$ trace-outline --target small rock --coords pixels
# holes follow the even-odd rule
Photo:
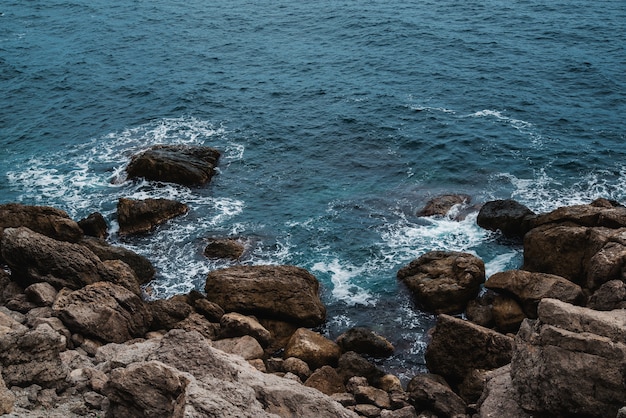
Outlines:
[[[98,212],[94,212],[89,215],[85,218],[77,222],[82,230],[84,234],[90,236],[102,239],[106,238],[108,234],[107,229],[108,229],[107,224],[102,214]]]
[[[245,359],[245,360],[258,359],[263,357],[264,353],[263,349],[256,339],[250,336],[241,337],[218,340],[213,342],[214,347],[227,353],[239,355]]]
[[[209,258],[226,259],[237,260],[244,254],[245,246],[235,239],[211,239],[204,250],[204,255]]]
[[[454,206],[470,203],[471,198],[469,195],[461,194],[447,194],[445,195],[437,196],[430,200],[421,210],[417,212],[417,217],[440,216],[446,216]]]
[[[48,283],[44,282],[38,282],[40,283],[35,283],[27,287],[24,291],[28,300],[34,303],[39,306],[52,306],[55,300],[58,293],[54,287]]]
[[[357,386],[353,393],[357,402],[360,403],[371,404],[383,409],[388,409],[391,407],[389,395],[384,391],[380,389],[375,388],[371,386]]]
[[[368,418],[375,418],[379,417],[381,413],[381,409],[373,405],[367,404],[358,404],[354,407],[354,411],[358,413],[358,414]]]
[[[330,394],[331,398],[345,407],[352,406],[356,405],[356,401],[353,395],[349,393],[341,392],[337,392],[339,393],[334,393]]]
[[[233,313],[224,314],[220,320],[220,337],[222,338],[237,337],[247,335],[251,336],[256,339],[263,347],[267,347],[271,340],[271,333],[261,325],[255,318],[237,313],[233,312]]]
[[[149,232],[155,227],[173,218],[181,215],[187,213],[188,209],[187,205],[173,200],[165,199],[152,199],[136,200],[124,198],[120,198],[118,202],[117,211],[117,217],[119,225],[119,235],[125,235]]]
[[[410,405],[396,410],[385,410],[381,411],[380,418],[417,418],[418,416],[416,411],[413,406]]]
[[[307,363],[300,359],[293,357],[289,357],[282,362],[282,368],[284,372],[290,372],[296,375],[303,381],[307,380],[311,375],[312,373]]]
[[[331,395],[337,393],[344,393],[346,389],[341,378],[333,368],[329,366],[324,366],[312,372],[314,373],[304,382],[305,386],[312,387],[327,395]]]
[[[304,328],[299,328],[293,335],[289,341],[285,350],[284,358],[295,357],[305,361],[309,366],[313,370],[326,365],[336,365],[341,353],[339,346],[335,343],[319,334]]]

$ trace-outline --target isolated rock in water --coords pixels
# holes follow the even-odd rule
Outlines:
[[[304,328],[300,328],[294,333],[286,347],[284,355],[285,358],[294,357],[298,358],[306,362],[312,370],[314,370],[325,365],[335,366],[341,354],[341,350],[337,344],[317,333]]]
[[[117,211],[117,216],[120,229],[119,230],[119,235],[126,235],[151,231],[156,226],[161,224],[174,217],[187,213],[188,207],[184,204],[173,200],[165,199],[152,199],[136,200],[124,198],[120,198],[118,202]]]
[[[439,376],[430,374],[421,374],[414,377],[408,384],[407,389],[410,399],[416,410],[430,410],[434,412],[439,416],[447,417],[464,416],[466,411],[466,403],[456,394],[452,390],[447,384],[444,379]]]
[[[485,328],[464,320],[443,314],[439,316],[433,332],[431,341],[426,350],[425,357],[428,369],[433,373],[443,376],[453,388],[460,384],[471,370],[476,369],[491,370],[502,366],[510,362],[512,353],[513,339],[490,329]]]
[[[473,255],[467,253],[444,251],[433,251],[423,255],[398,271],[397,275],[407,286],[420,306],[429,311],[439,313],[456,313],[464,311],[468,302],[477,296],[481,285],[485,280],[485,269],[483,261]]]
[[[241,257],[245,249],[244,245],[236,239],[211,239],[205,248],[204,255],[209,258],[228,259],[236,260]]]
[[[531,222],[536,215],[527,207],[513,200],[497,200],[488,202],[483,205],[477,217],[477,224],[483,228],[494,231],[499,230],[507,237],[523,237],[526,232],[531,228]]]
[[[374,357],[387,357],[393,354],[394,348],[392,344],[383,337],[364,327],[354,327],[339,336],[336,340],[336,342],[343,352],[353,351],[361,354],[365,354]]]
[[[620,280],[611,280],[611,281],[604,283],[596,292],[591,295],[587,304],[589,308],[602,311],[609,311],[617,309],[626,309],[626,283]]]
[[[85,218],[77,222],[85,235],[102,239],[108,235],[108,229],[107,224],[103,216],[98,212],[94,212],[89,215]]]
[[[78,224],[70,218],[66,212],[55,208],[44,206],[32,206],[15,203],[9,203],[0,205],[0,239],[2,236],[2,231],[6,228],[26,227],[36,232],[57,240],[72,242],[77,242],[82,237],[83,233]]]
[[[537,321],[525,321],[515,339],[515,347],[511,365],[511,376],[513,384],[517,390],[521,407],[534,415],[556,416],[613,417],[626,402],[626,371],[624,360],[626,356],[626,310],[621,309],[608,312],[602,312],[575,306],[553,299],[544,299],[539,304]]]
[[[53,313],[59,317],[68,328],[74,332],[100,339],[104,341],[121,343],[136,337],[143,337],[149,328],[152,318],[150,313],[142,301],[137,295],[122,287],[108,282],[100,282],[72,292],[61,292],[53,306]]]
[[[496,273],[489,277],[485,285],[486,288],[514,296],[520,302],[525,314],[531,318],[537,318],[537,307],[540,301],[545,298],[552,298],[561,300],[570,303],[577,304],[583,301],[583,292],[581,287],[570,281],[562,277],[550,274],[540,273],[536,273],[520,270],[510,270],[508,271]]]
[[[101,280],[110,273],[99,258],[87,248],[81,245],[62,241],[58,241],[24,227],[5,229],[2,239],[2,256],[11,269],[13,279],[24,285],[39,282],[48,282],[57,288],[66,287],[73,289],[77,289]]]
[[[237,312],[256,316],[294,322],[303,326],[312,327],[322,324],[325,320],[326,310],[318,295],[319,283],[315,277],[304,269],[293,266],[271,266],[235,266],[210,272],[207,279],[205,288],[208,300],[218,304],[227,312]]]
[[[133,269],[141,284],[147,283],[152,280],[155,274],[155,269],[150,261],[145,257],[140,255],[129,249],[123,247],[111,245],[104,240],[92,237],[84,237],[79,243],[87,247],[103,261],[108,260],[121,260]]]
[[[213,176],[220,154],[216,149],[204,146],[168,145],[157,145],[133,157],[126,169],[129,179],[140,177],[150,180],[168,182],[191,186],[204,184],[210,181]]]
[[[471,198],[469,195],[461,194],[447,194],[445,195],[437,196],[429,201],[416,215],[420,217],[437,216],[446,216],[454,206],[470,203]]]

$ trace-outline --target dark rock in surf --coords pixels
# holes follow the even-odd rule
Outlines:
[[[535,213],[525,206],[513,200],[501,200],[491,201],[484,204],[479,212],[477,219],[477,224],[481,227],[492,231],[500,230],[505,236],[514,238],[517,237],[521,238],[531,227],[531,223],[535,217]]]
[[[393,354],[395,348],[387,339],[364,327],[354,327],[339,336],[336,340],[336,342],[342,350],[344,352],[353,351],[361,354],[365,354],[374,357],[387,357]]]
[[[477,296],[481,285],[485,280],[485,269],[483,261],[473,255],[466,253],[446,251],[433,251],[423,255],[398,271],[397,277],[405,283],[416,299],[417,303],[428,311],[439,313],[456,313],[464,311],[468,302]]]
[[[172,145],[157,145],[133,157],[126,170],[130,179],[142,177],[148,180],[168,182],[191,186],[202,185],[208,183],[214,175],[214,170],[220,155],[219,151],[210,147],[200,146]]]
[[[120,198],[118,202],[117,211],[118,222],[120,227],[119,231],[120,235],[125,235],[148,232],[158,225],[162,224],[168,220],[186,213],[189,208],[184,204],[173,200],[165,199],[152,199],[136,200],[124,198]]]
[[[428,201],[424,208],[423,208],[415,214],[420,217],[437,216],[446,216],[454,206],[470,203],[471,198],[469,195],[461,194],[447,194],[445,195],[437,196]]]
[[[84,233],[84,234],[89,236],[98,238],[103,239],[108,235],[108,229],[107,224],[103,216],[98,212],[94,212],[78,222],[78,224]]]
[[[238,260],[242,255],[245,249],[244,245],[236,239],[220,239],[210,239],[204,251],[204,255],[209,258],[225,259]]]

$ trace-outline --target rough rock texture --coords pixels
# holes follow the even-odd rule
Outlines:
[[[397,275],[399,279],[405,283],[420,305],[426,310],[438,313],[456,313],[464,311],[468,302],[477,296],[481,285],[485,280],[485,270],[483,261],[468,253],[442,251],[433,251],[423,255],[398,271]]]
[[[181,215],[187,213],[188,209],[187,205],[173,200],[165,199],[151,199],[137,200],[124,198],[120,198],[117,207],[117,217],[119,225],[119,235],[125,235],[149,232],[155,227],[173,218]]]
[[[327,395],[331,395],[335,393],[343,393],[347,391],[342,379],[332,367],[328,366],[324,366],[315,371],[311,375],[304,383],[305,386],[314,388]]]
[[[204,250],[204,255],[209,258],[238,260],[244,254],[245,246],[240,241],[233,239],[210,239]]]
[[[497,330],[503,333],[512,333],[517,332],[521,323],[526,317],[520,305],[513,299],[509,297],[499,295],[494,299],[492,309],[493,316],[496,327]]]
[[[108,260],[118,260],[122,261],[132,268],[139,279],[140,284],[144,284],[152,280],[155,274],[155,269],[150,261],[146,258],[126,248],[112,245],[101,239],[90,237],[84,237],[79,243],[87,247],[103,261]]]
[[[94,212],[89,215],[85,218],[78,221],[78,224],[85,235],[102,239],[106,238],[108,234],[108,229],[107,224],[103,216],[98,212]]]
[[[28,300],[34,303],[38,306],[52,306],[56,298],[58,293],[54,287],[50,284],[45,282],[38,282],[40,283],[35,283],[27,287],[24,292]]]
[[[599,251],[592,256],[586,269],[587,276],[584,284],[586,288],[594,290],[599,288],[603,284],[612,280],[626,280],[626,232],[621,229],[611,237],[609,242]]]
[[[162,299],[146,302],[146,306],[150,311],[152,318],[151,329],[156,330],[164,329],[169,330],[176,326],[176,324],[185,319],[193,312],[193,308],[184,301],[177,297],[173,297],[168,299]]]
[[[575,306],[553,299],[544,299],[539,305],[537,321],[531,322],[525,321],[516,337],[514,353],[511,364],[511,379],[519,395],[520,404],[525,410],[539,415],[564,416],[613,417],[626,402],[626,370],[624,366],[626,355],[626,310],[603,312]]]
[[[53,311],[70,330],[108,342],[116,342],[120,343],[136,337],[141,337],[147,332],[152,319],[151,314],[138,296],[123,287],[108,282],[100,282],[72,292],[61,292],[53,306]]]
[[[620,280],[612,280],[603,284],[596,292],[592,294],[588,301],[587,306],[592,309],[603,311],[608,311],[616,309],[626,309],[626,283]]]
[[[74,289],[105,279],[110,273],[106,267],[96,255],[84,246],[78,244],[55,240],[24,227],[5,229],[2,239],[2,253],[3,257],[11,269],[13,279],[24,285],[40,282],[47,282],[57,288],[66,287]]]
[[[468,373],[473,369],[481,369],[490,370],[503,366],[511,361],[513,339],[507,336],[464,320],[441,314],[432,334],[432,339],[426,350],[425,356],[428,369],[433,373],[443,376],[453,388],[460,384]]]
[[[4,381],[0,374],[0,414],[7,414],[11,412],[13,408],[15,401],[15,396],[12,392],[8,390]]]
[[[263,348],[255,338],[246,335],[241,337],[221,339],[213,342],[215,348],[230,354],[238,355],[246,360],[259,359],[263,357],[264,353]]]
[[[486,377],[485,388],[477,404],[478,411],[477,418],[494,418],[498,417],[515,418],[532,418],[533,415],[524,411],[519,405],[517,401],[517,392],[512,383],[510,372],[510,364],[486,373]]]
[[[225,312],[222,307],[215,303],[211,302],[204,298],[199,298],[201,299],[197,299],[192,303],[197,312],[205,316],[209,321],[219,323],[221,319]]]
[[[236,312],[287,321],[291,321],[301,325],[311,327],[319,325],[325,321],[326,309],[318,297],[319,283],[315,277],[305,270],[294,266],[267,266],[237,266],[214,271],[208,274],[205,288],[208,300],[216,303],[228,312]]]
[[[540,301],[545,298],[555,298],[569,303],[578,304],[583,301],[583,292],[581,287],[562,277],[550,274],[540,273],[536,273],[520,270],[511,270],[503,272],[495,273],[485,282],[485,287],[492,290],[514,296],[520,303],[526,315],[530,318],[537,318],[537,306]]]
[[[317,333],[304,328],[300,328],[294,333],[285,349],[284,358],[293,357],[299,358],[307,363],[312,370],[314,370],[325,365],[335,366],[341,354],[341,350],[337,344]]]
[[[6,228],[26,227],[34,231],[54,239],[71,242],[77,242],[82,237],[83,233],[78,224],[70,218],[66,212],[55,208],[44,206],[32,206],[15,203],[9,203],[0,205],[0,239],[2,236],[2,231]]]
[[[150,180],[174,183],[190,186],[202,185],[210,181],[214,174],[214,169],[217,164],[220,154],[218,150],[204,146],[170,145],[156,145],[132,158],[126,170],[129,179],[140,177]]]
[[[525,206],[513,200],[497,200],[485,203],[479,212],[477,219],[477,224],[481,227],[492,231],[500,230],[505,236],[512,237],[523,237],[526,232],[531,228],[531,222],[536,215],[529,209]]]
[[[343,352],[353,351],[361,354],[365,354],[374,357],[387,357],[393,354],[394,348],[392,344],[387,339],[364,327],[354,327],[339,336],[336,340],[336,342]]]
[[[264,347],[268,346],[271,340],[271,333],[261,325],[255,318],[243,315],[234,312],[223,315],[220,320],[220,338],[240,337],[246,335],[253,337]]]
[[[465,402],[456,394],[452,390],[447,384],[444,379],[439,376],[428,374],[422,374],[414,377],[409,383],[407,387],[409,398],[416,410],[432,410],[442,417],[461,417],[465,416],[466,408]]]
[[[588,227],[604,227],[616,229],[626,227],[626,207],[615,204],[606,200],[597,200],[588,205],[575,205],[562,207],[558,208],[551,212],[537,216],[533,223],[533,227],[549,224],[563,224],[568,223]]]
[[[461,194],[447,194],[435,197],[428,201],[424,208],[417,212],[417,216],[423,217],[434,216],[446,216],[454,206],[470,203],[471,198],[469,195]]]
[[[490,290],[481,293],[477,298],[470,301],[467,306],[465,313],[467,319],[477,324],[487,328],[493,328],[495,324],[492,311],[493,307],[493,302],[498,295],[494,292]]]
[[[381,379],[385,376],[385,373],[373,364],[355,352],[347,352],[340,357],[338,364],[337,371],[346,383],[353,377],[364,377],[370,385],[376,387],[380,386]]]

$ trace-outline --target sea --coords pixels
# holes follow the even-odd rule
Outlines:
[[[289,0],[3,0],[0,4],[0,201],[59,207],[78,220],[96,211],[102,213],[110,226],[109,241],[147,256],[157,268],[157,276],[146,288],[147,297],[162,298],[204,288],[207,272],[233,265],[289,264],[303,267],[318,277],[329,320],[318,330],[331,339],[352,327],[365,326],[386,337],[397,348],[393,357],[375,361],[384,370],[399,375],[404,382],[425,369],[424,353],[435,316],[420,309],[396,276],[398,269],[431,249],[472,252],[485,262],[487,275],[522,266],[522,246],[475,225],[479,205],[493,199],[515,199],[538,213],[603,197],[626,202],[626,2],[622,0],[581,1],[497,0],[323,0],[312,2]],[[125,168],[131,156],[155,144],[208,145],[222,152],[216,175],[208,186],[191,188],[167,183],[126,180]],[[170,221],[149,234],[123,239],[117,235],[116,204],[119,198],[172,198],[190,205],[189,214]],[[248,248],[240,262],[204,258],[204,246],[213,237],[239,238]],[[415,215],[430,199],[443,194],[467,194],[472,199],[446,216],[426,218]]]

